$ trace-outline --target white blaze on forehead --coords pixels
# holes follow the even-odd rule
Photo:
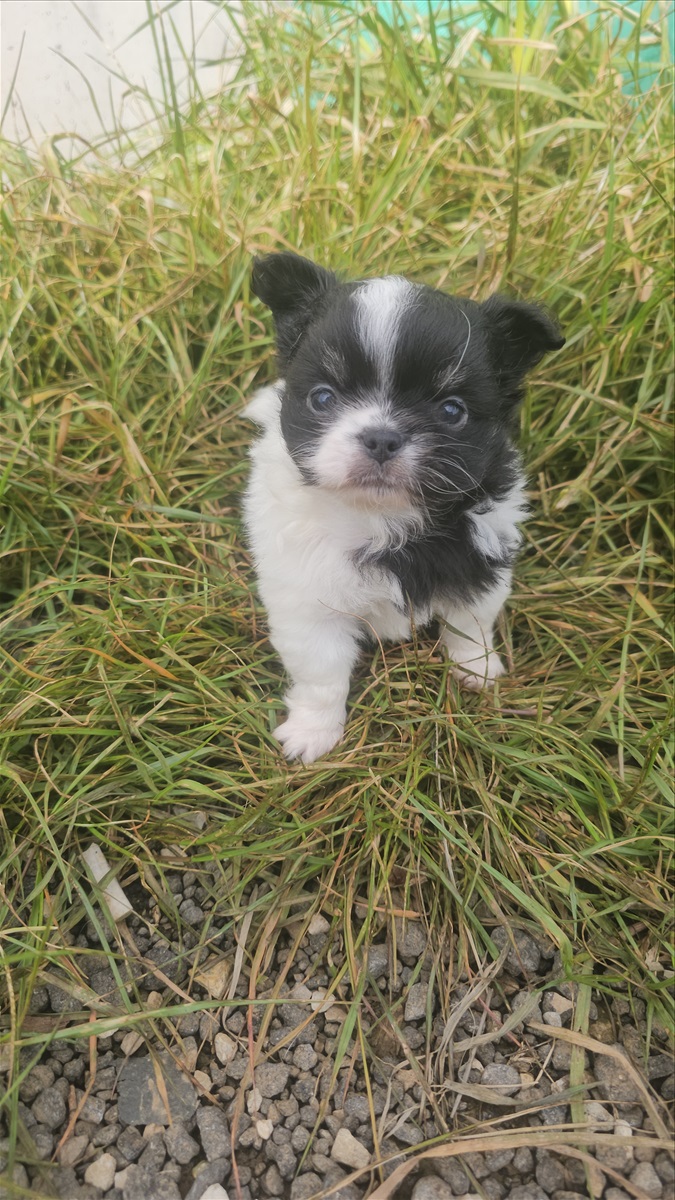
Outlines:
[[[375,363],[381,385],[387,383],[391,376],[397,339],[402,315],[414,302],[416,287],[400,276],[388,276],[368,281],[359,286],[353,297],[357,306],[357,326],[361,342],[368,355]]]

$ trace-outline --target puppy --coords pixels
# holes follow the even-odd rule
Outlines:
[[[454,297],[395,275],[350,283],[294,253],[278,253],[254,260],[252,290],[273,311],[282,379],[256,393],[245,413],[263,428],[251,451],[252,467],[244,505],[245,518],[272,641],[290,677],[286,720],[275,730],[287,756],[309,763],[328,752],[343,736],[350,675],[366,639],[403,640],[436,617],[456,678],[470,688],[490,687],[505,668],[493,647],[493,626],[509,594],[525,505],[520,457],[511,440],[526,373],[548,352],[565,344],[553,319],[538,307],[496,295],[481,303]]]

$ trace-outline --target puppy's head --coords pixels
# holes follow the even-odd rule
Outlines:
[[[393,275],[356,283],[340,283],[334,274],[296,255],[281,252],[254,261],[252,290],[271,309],[275,319],[279,357],[285,380],[281,409],[281,430],[288,449],[308,483],[350,494],[354,499],[393,505],[416,499],[432,508],[451,506],[462,498],[482,495],[508,449],[513,413],[522,396],[525,375],[547,351],[560,348],[565,342],[553,320],[538,307],[495,295],[482,304],[457,298]]]

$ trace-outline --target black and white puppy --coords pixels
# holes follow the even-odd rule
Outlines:
[[[565,342],[552,318],[536,306],[494,295],[482,303],[447,295],[397,276],[342,283],[332,273],[295,254],[279,253],[254,261],[252,289],[274,315],[282,380],[257,392],[245,412],[264,430],[252,450],[252,469],[245,500],[245,517],[271,636],[292,682],[286,697],[288,716],[275,732],[287,756],[309,763],[330,750],[343,735],[351,671],[367,636],[400,641],[435,617],[458,680],[473,689],[490,686],[505,669],[493,647],[493,626],[509,594],[525,505],[520,457],[511,440],[525,376],[547,351],[559,349]]]

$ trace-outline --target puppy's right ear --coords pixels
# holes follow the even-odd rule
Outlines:
[[[307,259],[289,252],[282,252],[254,259],[252,274],[252,292],[271,309],[275,322],[279,355],[283,367],[289,362],[300,339],[311,319],[316,313],[317,305],[326,294],[337,282],[335,275]]]

